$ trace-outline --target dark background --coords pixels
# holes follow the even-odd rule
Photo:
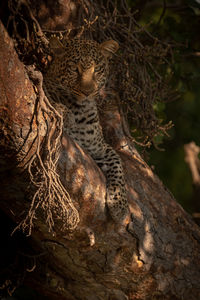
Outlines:
[[[171,0],[164,1],[160,0],[144,1],[128,1],[131,7],[139,10],[135,16],[138,22],[142,25],[155,36],[161,40],[171,44],[173,49],[173,58],[171,64],[165,67],[165,71],[172,75],[170,86],[179,93],[179,99],[166,104],[162,103],[155,104],[155,108],[162,118],[166,121],[173,120],[174,126],[169,132],[170,138],[159,136],[155,138],[161,142],[160,146],[166,151],[158,151],[153,146],[150,150],[150,155],[148,163],[153,166],[155,172],[174,195],[175,197],[188,212],[195,212],[197,206],[194,202],[200,202],[197,196],[195,199],[190,170],[184,160],[184,144],[194,141],[200,147],[200,71],[200,0],[177,1]]]

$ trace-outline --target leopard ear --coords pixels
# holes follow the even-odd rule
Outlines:
[[[110,57],[118,50],[119,46],[117,42],[113,40],[109,40],[107,41],[106,41],[100,44],[100,49],[102,53],[105,57]]]

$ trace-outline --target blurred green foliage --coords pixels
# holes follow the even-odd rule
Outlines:
[[[130,0],[129,3],[132,9],[138,9],[138,17],[137,21],[142,25],[156,37],[161,40],[172,45],[173,52],[171,64],[165,66],[164,71],[169,74],[173,75],[169,85],[177,90],[180,96],[178,100],[166,104],[162,103],[155,104],[154,108],[156,112],[166,121],[172,120],[175,126],[169,132],[170,138],[162,137],[156,137],[156,142],[162,142],[161,146],[166,151],[159,151],[154,148],[151,149],[149,163],[154,166],[156,172],[167,187],[171,190],[175,197],[189,213],[193,211],[193,206],[191,201],[193,192],[191,175],[189,169],[184,160],[184,144],[194,141],[200,147],[200,35],[200,2],[193,0],[181,0],[177,1],[169,0],[136,1]]]

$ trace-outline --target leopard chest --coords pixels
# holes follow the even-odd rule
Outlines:
[[[74,123],[69,129],[69,134],[73,139],[76,142],[83,148],[87,150],[90,154],[90,155],[94,157],[98,155],[99,151],[102,151],[102,144],[104,143],[103,138],[102,129],[100,125],[99,120],[97,108],[94,100],[85,100],[84,103],[79,104],[75,103],[70,105],[70,109],[74,117]]]

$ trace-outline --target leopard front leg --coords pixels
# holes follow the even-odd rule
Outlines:
[[[119,156],[112,147],[107,144],[103,157],[94,158],[96,162],[104,173],[106,177],[107,181],[107,203],[109,210],[110,214],[114,220],[118,223],[124,221],[128,213],[128,208],[127,195],[125,186],[125,182],[123,170],[121,160]]]

